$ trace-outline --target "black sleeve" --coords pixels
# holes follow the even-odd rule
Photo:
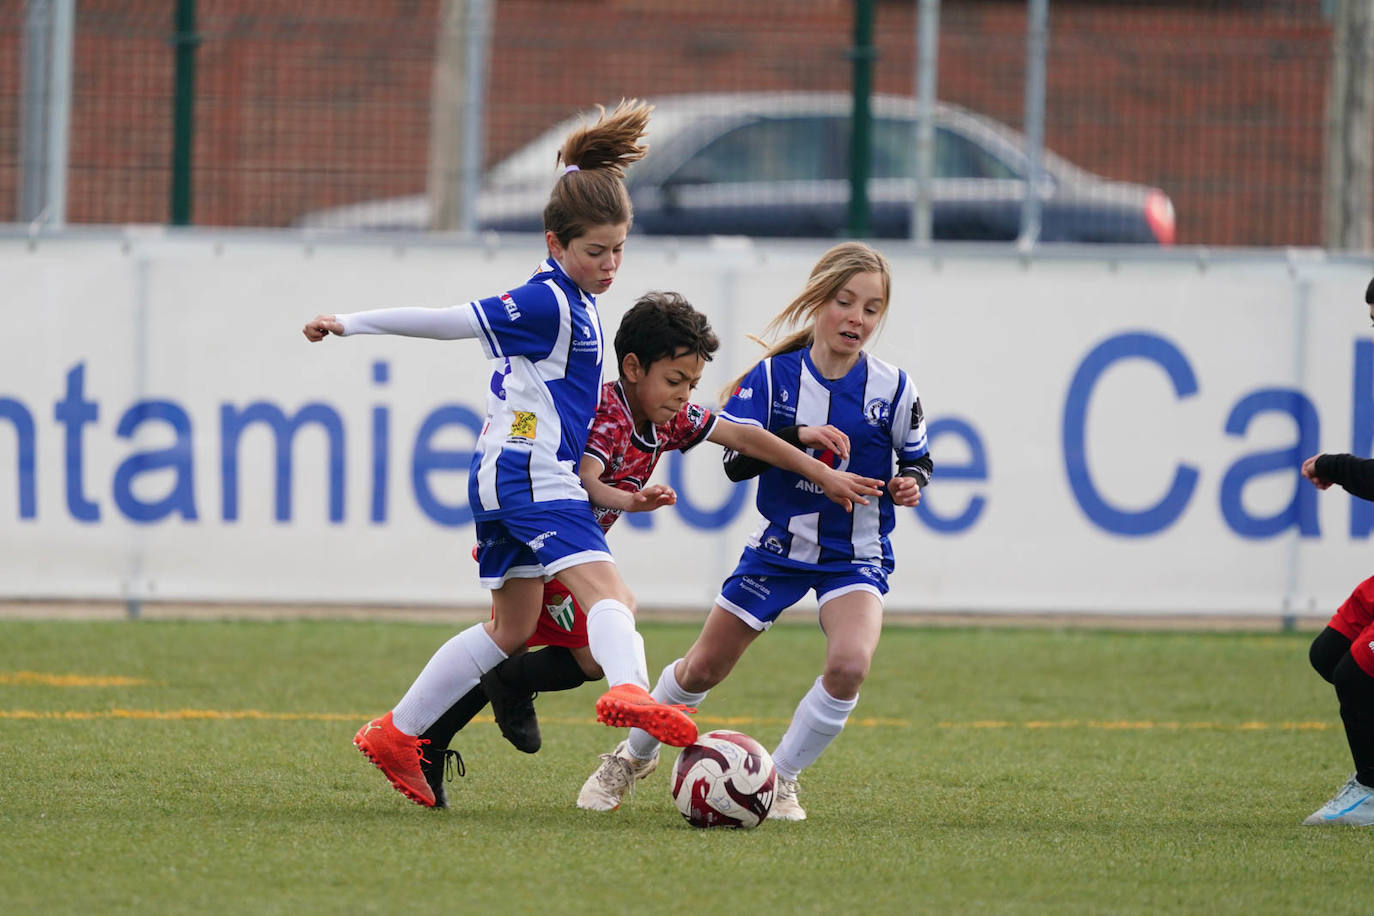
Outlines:
[[[1363,499],[1374,501],[1374,459],[1365,459],[1349,454],[1323,454],[1318,458],[1314,469],[1318,478],[1337,484],[1353,495]]]
[[[897,476],[913,477],[917,479],[922,489],[928,485],[933,474],[933,458],[927,454],[914,461],[900,461]]]
[[[766,461],[748,456],[726,448],[723,457],[724,467],[728,478],[735,483],[755,477],[772,466]],[[800,426],[789,426],[773,433],[797,449],[802,447],[799,437]]]

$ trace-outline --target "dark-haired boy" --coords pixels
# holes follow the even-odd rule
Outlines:
[[[676,502],[676,494],[668,485],[647,483],[661,455],[669,450],[689,450],[704,439],[805,476],[836,502],[844,505],[880,494],[881,482],[838,471],[758,427],[719,421],[713,411],[689,400],[720,343],[705,317],[678,293],[650,291],[641,297],[622,319],[614,340],[620,375],[616,381],[605,383],[578,471],[601,527],[607,531],[623,512],[650,511]],[[544,648],[510,657],[483,676],[480,685],[459,699],[421,737],[432,750],[421,766],[440,807],[447,807],[443,781],[446,760],[458,755],[447,748],[452,739],[489,701],[504,736],[520,750],[534,754],[542,744],[533,704],[534,693],[569,689],[604,676],[588,649],[585,614],[556,578],[545,584],[543,613],[527,646]],[[821,427],[828,449],[843,457],[848,455],[848,438],[834,427]],[[646,777],[656,763],[626,776],[631,780]]]

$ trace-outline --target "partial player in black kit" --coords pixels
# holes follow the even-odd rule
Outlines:
[[[1374,826],[1374,576],[1358,585],[1311,644],[1309,658],[1316,671],[1334,687],[1340,706],[1340,714],[1356,770],[1327,803],[1305,819],[1304,825]],[[1347,454],[1317,454],[1304,461],[1300,472],[1321,491],[1336,484],[1358,498],[1374,501],[1374,460]],[[1374,279],[1366,289],[1365,301],[1374,324]]]

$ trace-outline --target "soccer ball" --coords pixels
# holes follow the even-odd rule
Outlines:
[[[736,731],[718,730],[699,736],[696,743],[682,749],[674,765],[671,789],[676,806],[690,824],[701,828],[718,827],[753,828],[767,817],[773,802],[776,778],[772,757],[754,738]]]

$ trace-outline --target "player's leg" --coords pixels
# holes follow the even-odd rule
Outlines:
[[[820,596],[820,623],[828,639],[824,670],[797,706],[787,730],[772,754],[777,775],[777,792],[769,818],[779,820],[803,820],[807,815],[797,799],[800,773],[815,762],[840,732],[857,703],[859,690],[866,677],[881,634],[883,605],[880,593],[868,586],[834,589]]]
[[[1314,669],[1334,686],[1340,705],[1340,713],[1356,772],[1342,785],[1328,802],[1304,820],[1304,825],[1330,825],[1345,824],[1365,826],[1374,824],[1374,653],[1369,645],[1374,639],[1374,577],[1361,583],[1335,613],[1324,630],[1314,640],[1308,653]]]
[[[1335,667],[1332,679],[1340,704],[1340,715],[1356,771],[1327,803],[1304,820],[1305,825],[1337,825],[1374,826],[1374,674],[1374,657],[1368,644],[1374,637],[1374,626],[1363,632]]]
[[[426,754],[421,763],[421,769],[435,797],[435,808],[444,808],[448,806],[444,782],[446,774],[451,781],[453,774],[461,775],[465,772],[461,756],[456,750],[449,748],[454,736],[474,718],[487,704],[487,697],[479,686],[468,691],[444,712],[439,719],[419,736],[422,742],[427,742]]]
[[[598,720],[613,726],[643,726],[671,744],[686,745],[695,740],[697,728],[685,711],[657,703],[649,696],[647,668],[642,640],[635,629],[633,595],[622,580],[607,547],[604,535],[586,502],[569,501],[542,504],[538,513],[503,518],[502,523],[531,549],[545,575],[556,576],[568,588],[580,606],[586,609],[588,646],[598,665],[603,669],[611,687],[597,702]]]
[[[515,717],[511,722],[499,722],[503,735],[510,743],[527,754],[537,753],[540,746],[539,720],[534,716],[533,695],[539,692],[565,691],[603,676],[585,647],[574,650],[563,645],[547,645],[539,650],[512,655],[483,676],[480,684],[461,696],[419,739],[428,741],[427,756],[419,765],[434,794],[434,808],[448,808],[448,795],[443,781],[464,773],[463,756],[449,747],[455,736],[484,709],[493,689],[490,679],[493,673],[503,673],[502,684],[516,684],[515,691],[525,691],[523,697],[529,708],[528,718]]]
[[[598,680],[603,675],[587,648],[586,617],[568,590],[555,579],[545,584],[541,603],[542,607],[535,630],[527,645],[538,650],[514,655],[482,676],[481,687],[491,702],[493,715],[503,735],[518,749],[527,753],[537,753],[542,742],[533,700],[537,693],[572,689],[590,680]]]
[[[656,701],[648,691],[647,665],[642,638],[635,628],[633,599],[614,565],[608,562],[588,562],[559,571],[559,578],[569,589],[580,606],[586,608],[588,647],[592,656],[605,673],[609,688],[598,700],[596,707],[598,721],[613,727],[639,727],[674,746],[685,746],[696,740],[697,729],[687,712],[694,711]]]
[[[773,620],[763,623],[743,618],[718,602],[712,609],[698,637],[682,658],[666,674],[672,674],[681,690],[704,697],[706,692],[723,681],[732,671],[746,650]]]
[[[422,766],[432,762],[423,754],[428,740],[420,738],[459,698],[478,685],[479,677],[523,644],[534,628],[542,586],[541,572],[527,546],[506,536],[499,523],[479,523],[478,532],[484,544],[480,561],[482,583],[493,590],[493,619],[464,629],[438,649],[391,712],[364,725],[355,736],[354,744],[385,774],[394,787],[419,805],[434,807],[438,801]]]
[[[607,558],[578,563],[559,570],[558,578],[570,592],[579,607],[585,609],[589,651],[605,672],[610,686],[632,683],[647,689],[648,681],[642,641],[635,629],[635,602],[632,594],[623,581],[615,564]]]

